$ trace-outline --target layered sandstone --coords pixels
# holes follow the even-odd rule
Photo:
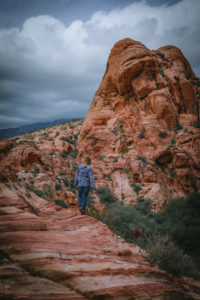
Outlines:
[[[135,203],[138,197],[151,198],[153,201],[152,208],[156,210],[161,209],[164,203],[171,197],[184,196],[189,192],[196,190],[200,191],[200,148],[199,117],[200,81],[195,76],[187,60],[179,49],[173,46],[167,46],[151,51],[141,43],[127,38],[116,43],[110,53],[105,74],[92,102],[88,113],[84,121],[82,129],[78,139],[78,162],[87,155],[91,156],[94,168],[94,174],[98,187],[108,185],[117,197],[128,203]],[[140,192],[135,187],[140,186]]]
[[[191,279],[178,279],[155,267],[151,267],[141,256],[139,247],[125,242],[110,231],[106,225],[89,216],[83,216],[71,209],[65,209],[37,197],[31,198],[23,192],[23,188],[10,183],[10,185],[0,184],[1,193],[0,200],[0,254],[1,258],[0,271],[0,299],[38,299],[42,300],[49,299],[70,299],[146,299],[199,299],[200,291],[199,283]]]

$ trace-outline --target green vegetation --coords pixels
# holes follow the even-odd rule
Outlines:
[[[35,168],[32,172],[35,176],[38,174],[39,174],[40,170],[39,168]]]
[[[185,128],[181,125],[183,124],[178,123],[180,122],[178,120],[176,126],[177,126],[177,130],[181,130]]]
[[[64,208],[68,208],[67,202],[66,204],[62,199],[56,199],[55,201],[56,205],[58,205]]]
[[[60,184],[56,183],[55,186],[56,191],[62,190],[62,186]]]
[[[168,147],[169,149],[173,148],[176,143],[176,140],[173,138],[172,137],[170,145]]]
[[[103,155],[99,157],[99,161],[103,161],[104,156]]]
[[[46,200],[46,196],[45,192],[41,190],[36,188],[34,185],[30,186],[30,185],[26,183],[25,188],[26,186],[26,190],[27,189],[32,192],[33,192],[38,196]]]
[[[138,135],[139,138],[141,139],[145,138],[144,131],[141,131]]]
[[[118,131],[117,128],[115,128],[111,131],[116,135],[118,135]]]
[[[73,142],[72,138],[63,136],[60,138],[60,140],[70,143],[70,144],[74,144],[74,140]]]
[[[97,192],[100,198],[100,201],[104,204],[112,203],[117,202],[117,198],[112,194],[110,189],[107,187],[102,187],[98,189],[97,188]]]
[[[131,184],[136,193],[138,194],[142,188],[143,185],[144,187],[144,184],[137,184],[133,182],[132,184]]]
[[[165,54],[159,52],[155,53],[160,56],[163,61],[169,62],[169,59],[165,58]]]
[[[120,120],[119,123],[119,131],[122,133],[124,130],[124,125],[125,125],[124,121]]]
[[[95,210],[91,211],[92,215],[108,225],[110,229],[130,243],[137,243],[143,249],[142,254],[151,264],[158,264],[160,268],[176,276],[185,276],[192,277],[196,279],[200,279],[200,273],[197,265],[200,251],[200,220],[199,216],[200,212],[200,194],[196,192],[189,194],[186,199],[180,198],[171,199],[162,212],[155,213],[151,211],[150,207],[151,203],[151,199],[138,198],[138,203],[134,205],[125,206],[123,202],[119,202],[107,187],[102,187],[98,192],[101,201],[106,207],[102,214]],[[133,233],[139,232],[138,236]],[[192,256],[195,258],[193,262]]]
[[[50,156],[56,155],[56,153],[54,152],[50,152]]]
[[[163,78],[165,78],[164,70],[160,68],[159,71]]]
[[[105,179],[106,177],[108,181],[112,181],[110,174],[103,174],[103,176]]]
[[[60,155],[63,159],[66,159],[67,155],[67,152],[65,151],[63,152],[61,152]]]
[[[142,161],[144,164],[145,167],[147,164],[146,157],[144,156],[139,156],[138,159]]]

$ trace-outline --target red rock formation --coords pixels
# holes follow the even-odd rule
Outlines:
[[[74,121],[74,122],[58,125],[24,134],[10,140],[0,140],[0,180],[7,183],[14,182],[22,186],[26,187],[26,193],[30,193],[30,197],[34,197],[36,195],[41,196],[47,200],[52,201],[59,199],[64,201],[71,207],[77,207],[77,199],[73,185],[69,182],[73,182],[76,171],[76,165],[75,161],[76,151],[76,139],[79,133],[82,121]]]
[[[189,192],[196,190],[200,191],[200,153],[200,140],[199,129],[195,127],[199,120],[200,95],[198,79],[194,75],[188,62],[179,49],[173,46],[164,46],[153,52],[139,42],[127,38],[116,43],[112,49],[108,60],[105,74],[92,102],[88,113],[84,121],[78,140],[78,163],[85,155],[90,155],[93,161],[94,173],[98,187],[108,185],[117,197],[125,196],[124,203],[135,203],[138,196],[153,199],[153,209],[159,210],[170,197],[184,196]],[[133,183],[142,187],[138,195],[132,187]]]
[[[29,300],[62,299],[160,299],[199,299],[200,293],[199,283],[191,279],[178,279],[155,267],[151,267],[141,256],[139,247],[125,242],[110,231],[106,225],[89,216],[83,216],[71,209],[64,209],[37,197],[32,198],[23,191],[23,187],[11,183],[9,187],[1,183],[0,212],[0,255],[1,259],[0,270],[0,299],[25,299]]]

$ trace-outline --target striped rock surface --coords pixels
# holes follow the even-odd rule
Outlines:
[[[0,272],[1,279],[0,284],[0,299],[60,299],[121,299],[200,299],[200,286],[198,282],[188,278],[178,279],[155,267],[150,266],[141,256],[139,247],[125,242],[111,231],[106,225],[87,215],[82,215],[71,209],[62,208],[37,197],[28,201],[25,194],[22,198],[16,191],[16,186],[11,189],[1,183],[0,210],[0,253],[1,257]]]

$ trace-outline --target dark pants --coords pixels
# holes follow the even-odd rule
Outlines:
[[[84,209],[85,209],[85,208],[87,201],[88,193],[89,195],[90,186],[79,186],[78,189],[78,207]]]

